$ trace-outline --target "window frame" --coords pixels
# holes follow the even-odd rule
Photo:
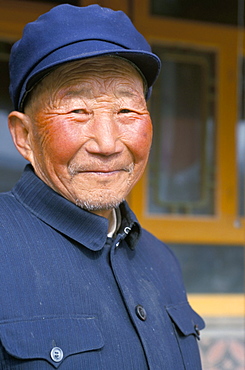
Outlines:
[[[237,244],[244,245],[244,238],[245,218],[239,218],[238,201],[238,183],[237,162],[236,131],[238,118],[238,50],[237,46],[239,30],[237,28],[220,25],[177,20],[149,15],[150,11],[149,0],[134,0],[134,23],[138,30],[143,33],[150,43],[155,43],[190,47],[215,52],[217,56],[217,64],[216,69],[217,73],[216,134],[216,152],[215,156],[216,170],[216,184],[215,207],[216,211],[214,216],[151,215],[146,212],[147,202],[146,198],[147,180],[147,170],[141,180],[131,192],[130,203],[137,215],[141,224],[155,234],[159,238],[168,242],[177,242]],[[140,7],[141,11],[137,12]]]

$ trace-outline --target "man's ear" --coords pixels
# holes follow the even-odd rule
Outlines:
[[[30,161],[32,154],[31,144],[30,141],[31,121],[29,117],[25,114],[17,111],[14,111],[9,114],[8,119],[8,124],[11,135],[14,143],[17,149],[23,157],[29,161]]]

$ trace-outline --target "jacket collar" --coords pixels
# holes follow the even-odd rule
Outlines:
[[[25,169],[20,180],[16,184],[12,191],[17,200],[33,214],[47,224],[61,233],[82,244],[91,250],[96,251],[101,250],[105,244],[107,239],[108,225],[108,220],[105,218],[86,211],[80,208],[57,193],[36,176],[30,163]],[[135,216],[125,201],[120,205],[120,209],[122,216],[122,221],[119,233],[122,233],[126,226],[132,230],[127,236],[127,240],[130,247],[133,249],[140,234],[140,227]]]

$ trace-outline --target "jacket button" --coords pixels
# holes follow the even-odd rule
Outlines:
[[[50,355],[51,359],[55,362],[61,362],[63,358],[63,353],[62,349],[58,347],[53,347],[50,353]]]
[[[146,311],[145,310],[143,306],[139,305],[137,305],[135,309],[136,310],[136,314],[140,320],[145,321],[147,317]]]

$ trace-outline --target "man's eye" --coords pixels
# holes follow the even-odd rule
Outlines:
[[[128,109],[122,109],[118,112],[121,113],[131,113],[132,111]]]
[[[71,113],[80,114],[81,114],[85,113],[84,109],[74,109],[76,110],[72,110]]]

